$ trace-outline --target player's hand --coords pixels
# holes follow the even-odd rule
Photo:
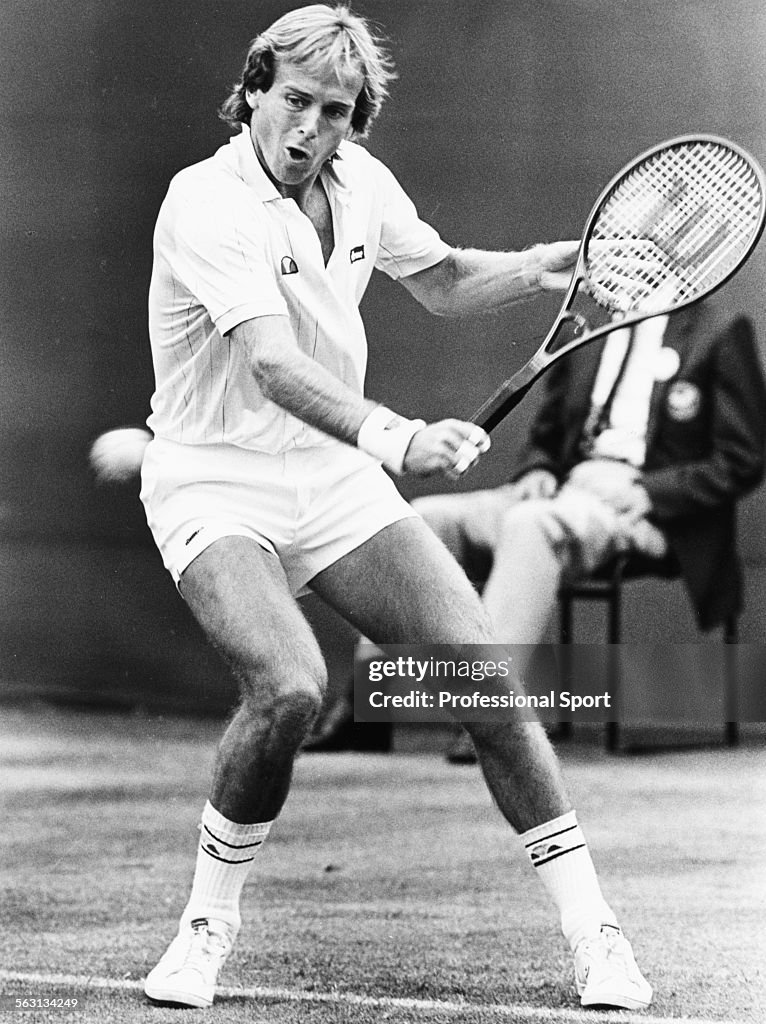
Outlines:
[[[539,285],[543,290],[554,291],[565,291],[569,286],[576,261],[580,243],[576,241],[561,241],[535,247],[534,252],[539,262],[538,277]]]
[[[558,481],[556,476],[548,470],[538,468],[527,472],[515,482],[513,494],[516,500],[539,499],[545,499],[553,497],[558,489]]]
[[[592,240],[588,246],[587,261],[588,272],[592,279],[598,281],[603,273],[610,279],[610,296],[615,309],[623,315],[638,306],[648,313],[653,306],[659,311],[673,305],[682,282],[670,271],[666,254],[650,239],[615,238]]]
[[[452,479],[458,479],[466,473],[490,447],[490,437],[479,425],[455,419],[447,419],[426,426],[413,435],[404,458],[403,473],[424,477],[442,474]]]

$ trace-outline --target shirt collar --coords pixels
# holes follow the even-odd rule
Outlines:
[[[263,202],[278,200],[283,198],[276,187],[266,173],[256,155],[247,125],[243,125],[241,133],[231,138],[229,143],[234,149],[238,162],[239,174],[248,186],[253,189],[258,199]]]
[[[240,176],[262,202],[281,200],[282,196],[263,168],[255,152],[247,125],[243,125],[241,133],[231,138],[228,144],[234,148],[237,159]],[[327,162],[321,172],[323,180],[332,186],[341,202],[346,202],[351,193],[347,182],[342,153],[345,143],[342,143],[334,160]]]
[[[351,190],[348,180],[348,161],[344,162],[344,150],[347,144],[343,141],[337,151],[334,159],[326,163],[322,172],[323,179],[331,184],[340,202],[347,203],[351,195]]]

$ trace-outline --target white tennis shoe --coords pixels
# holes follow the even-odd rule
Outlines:
[[[630,944],[618,927],[603,925],[597,938],[581,940],[575,951],[575,978],[582,1007],[612,1007],[633,1010],[644,1009],[650,1005],[652,998],[652,988],[642,975],[636,963]]]
[[[188,1007],[207,1008],[213,1003],[218,975],[232,948],[232,937],[230,929],[224,922],[203,918],[194,920],[180,930],[157,965],[147,976],[144,987],[146,995],[152,1000],[177,1004]]]

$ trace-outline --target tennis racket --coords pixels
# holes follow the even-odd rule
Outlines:
[[[489,432],[523,399],[537,379],[563,356],[613,330],[677,310],[699,301],[726,282],[743,264],[756,246],[764,225],[766,184],[763,170],[747,152],[727,140],[713,136],[703,135],[674,138],[641,154],[616,175],[599,196],[585,226],[570,286],[554,325],[535,354],[479,408],[470,419]]]

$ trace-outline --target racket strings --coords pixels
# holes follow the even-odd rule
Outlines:
[[[693,154],[684,178],[680,178],[675,160],[658,161],[649,182],[646,174],[634,174],[623,190],[624,194],[605,211],[603,233],[606,238],[623,237],[650,240],[653,244],[651,252],[652,272],[639,270],[632,300],[646,292],[648,284],[659,285],[670,276],[683,279],[687,292],[693,292],[705,276],[719,263],[722,274],[726,272],[730,263],[726,256],[736,256],[742,233],[747,236],[748,219],[747,191],[742,188],[742,174],[724,177],[719,170],[700,160],[698,154]]]
[[[727,277],[749,249],[760,227],[763,196],[758,177],[743,155],[717,143],[697,142],[662,150],[633,169],[612,190],[598,214],[590,236],[586,261],[589,291],[597,301],[611,309],[626,311],[657,305],[667,308],[697,298]]]
[[[757,205],[753,211],[752,192],[758,181],[744,160],[732,151],[723,150],[720,159],[710,159],[709,151],[700,149],[689,153],[690,171],[683,180],[677,176],[676,160],[668,159],[670,173],[674,174],[674,184],[681,186],[683,198],[673,219],[682,223],[669,232],[661,241],[662,247],[675,252],[678,263],[689,272],[687,286],[693,289],[712,268],[716,261],[728,270],[727,256],[735,254],[757,221]],[[672,151],[665,156],[671,157],[675,155]],[[682,219],[690,208],[689,216]]]
[[[647,183],[646,176],[635,175],[618,203],[613,204],[612,217],[604,220],[604,235],[650,240],[654,245],[651,254],[652,260],[658,260],[664,273],[684,276],[687,289],[693,289],[716,261],[727,264],[726,255],[735,253],[741,240],[738,235],[747,234],[747,201],[742,202],[742,180],[729,176],[725,183],[704,164],[691,168],[699,173],[694,176],[688,172],[683,180],[679,176],[677,167],[670,161],[665,161],[668,166],[656,168],[653,180]],[[658,273],[655,268],[653,275],[639,273],[639,278],[645,283]],[[656,196],[657,188],[662,191],[658,202]]]
[[[621,223],[622,229],[635,237],[650,236],[660,243],[668,243],[677,235],[685,244],[676,250],[681,258],[683,248],[692,251],[698,247],[698,236],[705,233],[711,222],[720,224],[720,216],[730,214],[739,222],[747,213],[751,186],[755,180],[745,165],[732,167],[733,160],[716,163],[702,159],[699,153],[689,152],[686,166],[681,166],[672,152],[661,154],[648,175],[643,168],[626,180],[623,192],[612,197],[612,218]],[[646,212],[647,199],[653,200],[653,207]],[[631,221],[634,211],[640,215]],[[604,211],[607,218],[610,212],[608,208]]]

